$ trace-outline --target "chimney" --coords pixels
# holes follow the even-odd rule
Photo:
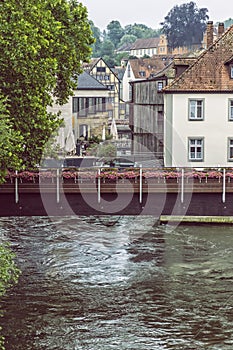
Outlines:
[[[208,21],[207,24],[207,48],[213,44],[213,21]]]
[[[224,23],[219,23],[218,26],[218,37],[219,37],[223,34],[225,30],[224,25]]]

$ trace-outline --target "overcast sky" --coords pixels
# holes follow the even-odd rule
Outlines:
[[[166,0],[136,0],[132,1],[122,0],[80,0],[81,3],[87,7],[89,16],[96,26],[102,30],[106,28],[109,23],[113,20],[118,20],[123,28],[124,27],[129,24],[139,23],[144,24],[154,29],[160,29],[160,23],[172,8],[176,5],[180,5],[192,1]],[[233,18],[233,8],[228,2],[219,0],[198,0],[193,2],[195,2],[198,8],[207,8],[208,10],[209,19],[215,22],[219,21],[223,21],[229,18]]]

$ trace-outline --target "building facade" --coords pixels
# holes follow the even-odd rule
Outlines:
[[[213,42],[213,31],[206,34],[210,36],[209,47],[198,57],[194,63],[190,66],[169,85],[163,90],[165,95],[165,123],[164,127],[165,135],[164,139],[165,161],[165,166],[210,167],[231,167],[233,164],[233,26],[227,30]]]

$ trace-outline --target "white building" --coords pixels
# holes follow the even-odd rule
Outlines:
[[[199,56],[195,62],[168,86],[164,89],[165,97],[165,123],[164,127],[165,131],[164,146],[165,166],[208,167],[233,167],[233,26],[227,30]]]

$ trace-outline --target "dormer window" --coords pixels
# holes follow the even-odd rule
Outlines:
[[[233,56],[231,56],[226,62],[225,60],[225,65],[228,66],[229,76],[230,79],[233,79]]]
[[[139,71],[139,75],[142,77],[145,77],[145,71]]]
[[[230,78],[233,79],[233,65],[230,65]]]

